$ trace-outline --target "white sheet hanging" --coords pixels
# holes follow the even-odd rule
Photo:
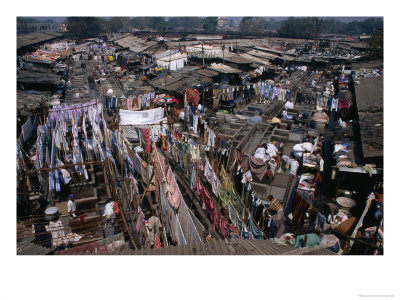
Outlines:
[[[162,121],[165,121],[164,116],[164,108],[160,107],[160,108],[142,111],[132,111],[124,110],[120,109],[120,125],[141,125],[158,123]]]

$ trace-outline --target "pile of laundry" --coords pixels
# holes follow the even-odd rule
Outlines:
[[[351,145],[347,143],[338,143],[334,145],[334,148],[333,155],[335,155],[337,162],[337,167],[344,167],[355,168],[357,165],[349,159],[349,154]]]
[[[299,188],[307,190],[314,188],[316,186],[316,182],[314,182],[315,175],[314,175],[310,173],[304,173],[306,174],[302,174],[299,181]]]
[[[45,61],[54,62],[60,57],[59,53],[56,51],[50,51],[39,49],[27,57],[29,58],[36,59],[41,61]]]
[[[294,155],[300,158],[303,158],[303,153],[306,152],[311,152],[313,149],[313,144],[309,142],[305,142],[303,143],[297,144],[293,146]]]
[[[383,70],[381,69],[368,69],[362,68],[364,69],[360,69],[355,72],[355,79],[362,78],[380,77],[383,72]]]

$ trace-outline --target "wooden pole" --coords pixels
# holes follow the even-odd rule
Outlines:
[[[106,162],[107,160],[107,165],[108,169],[111,179],[112,191],[114,200],[118,202],[120,209],[121,215],[125,229],[128,232],[130,241],[131,242],[135,249],[137,249],[137,247],[133,239],[132,233],[126,221],[125,214],[122,206],[121,205],[121,201],[118,200],[115,183],[115,179],[113,174],[110,162],[110,160],[107,156]]]
[[[205,63],[204,62],[204,51],[203,42],[202,45],[202,60],[203,66],[203,68]]]
[[[152,180],[154,176],[154,170],[153,173],[148,185],[147,186],[141,198],[141,201],[139,202],[142,202],[145,196],[147,191],[150,186]]]
[[[36,169],[24,172],[20,172],[23,174],[31,174],[44,171],[52,171],[60,169],[64,169],[66,168],[78,166],[85,165],[96,165],[100,164],[102,165],[107,163],[104,161],[95,161],[93,162],[85,162],[81,163],[71,164],[64,165],[59,167],[47,168]]]
[[[158,173],[158,166],[154,159],[154,157],[153,155],[153,160],[154,170],[153,174],[155,174],[155,182],[156,190],[155,195],[156,201],[160,208],[160,218],[163,230],[163,231],[165,230],[165,226],[163,218],[162,209],[162,208],[159,201],[158,200],[158,193],[160,185],[160,179]],[[165,247],[167,242],[163,237],[163,242],[162,246]],[[155,147],[153,151],[157,151]],[[164,235],[162,236],[167,236],[165,235]]]
[[[234,142],[230,141],[231,142],[231,146],[230,151],[228,157],[228,159],[226,163],[225,170],[229,169],[228,168],[229,161],[231,156],[231,154],[233,147],[233,143]]]

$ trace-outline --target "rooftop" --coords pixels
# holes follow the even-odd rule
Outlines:
[[[64,33],[53,32],[55,33],[41,33],[31,34],[21,35],[17,36],[17,49],[19,49],[23,47],[33,45],[39,43],[48,41],[52,39],[62,37]]]
[[[211,64],[208,68],[215,71],[222,73],[228,73],[226,74],[235,73],[239,73],[243,72],[239,70],[228,66],[227,65],[219,64]]]
[[[130,50],[136,53],[140,53],[147,50],[148,49],[157,44],[157,42],[155,41],[148,41],[145,39],[137,37],[130,35],[127,36],[116,40],[114,41],[119,45],[123,47],[129,47]]]
[[[365,158],[383,156],[383,76],[378,77],[364,78],[360,80],[360,84],[355,86],[356,97],[359,114],[361,138],[362,142],[363,152]]]

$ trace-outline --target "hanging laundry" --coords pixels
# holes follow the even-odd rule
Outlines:
[[[139,128],[142,134],[145,141],[145,152],[147,153],[151,153],[150,136],[149,129],[147,128]]]
[[[187,101],[188,103],[192,103],[196,106],[198,105],[200,98],[200,96],[198,90],[194,89],[188,89],[190,88],[186,89],[186,95]]]
[[[208,138],[207,145],[208,146],[215,147],[215,135],[214,131],[213,131],[207,127]]]
[[[248,226],[249,224],[249,229],[253,235],[255,239],[263,239],[263,234],[262,232],[253,221],[251,217],[250,216]]]
[[[168,195],[167,197],[169,202],[175,209],[179,208],[182,197],[180,190],[177,184],[174,176],[171,170],[171,168],[168,168],[167,175],[168,191]]]

